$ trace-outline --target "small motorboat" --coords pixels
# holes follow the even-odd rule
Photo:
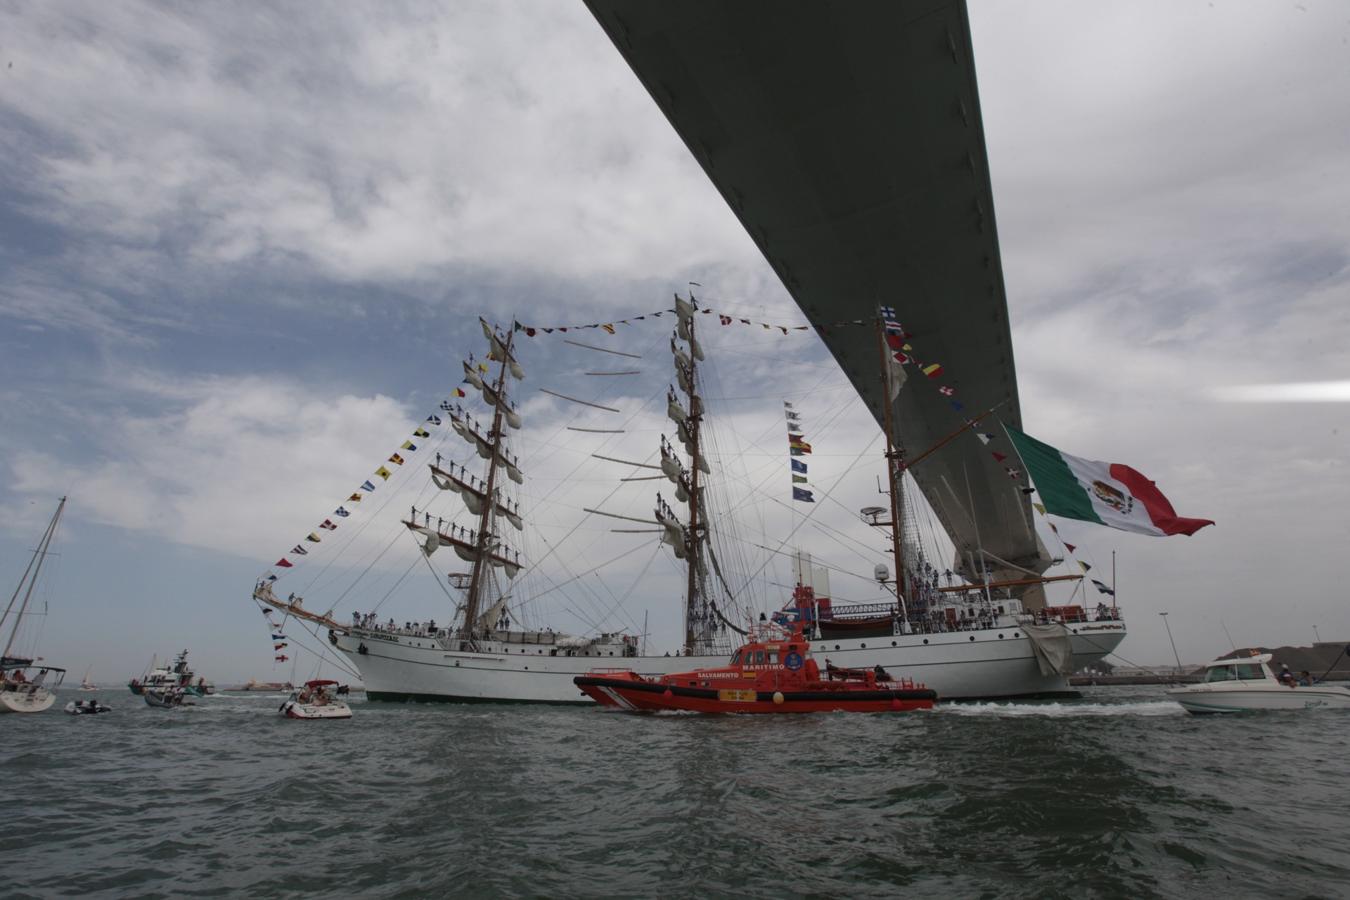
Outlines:
[[[87,700],[82,700],[70,701],[65,705],[64,710],[67,714],[74,715],[89,715],[110,712],[112,708],[92,698]]]
[[[186,691],[182,688],[176,688],[158,689],[145,687],[141,695],[148,706],[156,708],[176,708],[195,705],[192,701],[187,699]]]
[[[1266,653],[1249,656],[1224,658],[1208,663],[1203,682],[1168,690],[1167,694],[1189,712],[1196,714],[1241,712],[1257,710],[1299,710],[1325,708],[1350,708],[1350,689],[1318,683],[1301,684],[1286,669],[1278,678],[1269,667],[1273,654]]]
[[[293,692],[278,710],[284,717],[292,719],[347,719],[352,717],[351,709],[346,702],[337,698],[338,694],[345,693],[335,680],[312,680],[307,682],[298,690]]]
[[[578,688],[601,705],[637,712],[672,710],[715,713],[899,712],[932,708],[937,693],[907,679],[895,680],[883,669],[849,669],[832,666],[827,659],[823,677],[799,624],[792,632],[775,624],[762,624],[750,631],[749,640],[733,654],[726,666],[648,678],[630,670],[596,670],[573,679]]]

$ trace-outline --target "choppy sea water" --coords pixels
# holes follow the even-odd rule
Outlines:
[[[0,894],[7,896],[394,896],[777,897],[788,896],[1097,897],[1350,896],[1349,715],[1321,711],[1192,718],[1151,688],[1093,688],[1080,702],[950,705],[930,713],[762,717],[638,716],[592,708],[392,705],[355,700],[350,721],[293,722],[276,715],[282,695],[220,695],[178,711],[151,709],[125,691],[96,694],[116,709],[101,716],[0,715],[0,823]]]

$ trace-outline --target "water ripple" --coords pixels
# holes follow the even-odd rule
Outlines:
[[[1350,770],[1341,742],[1344,718],[1299,714],[1193,719],[1152,689],[1098,689],[1083,701],[1034,704],[961,704],[920,715],[760,717],[632,716],[590,709],[354,704],[356,717],[348,722],[294,723],[275,715],[279,696],[209,697],[188,711],[153,710],[121,696],[108,716],[4,716],[5,737],[23,750],[1,758],[0,820],[6,821],[7,892],[43,896],[400,896],[453,895],[628,897],[894,896],[1175,897],[1342,894],[1349,881],[1340,793]]]

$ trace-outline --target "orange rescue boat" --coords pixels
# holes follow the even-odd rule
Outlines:
[[[746,644],[735,652],[726,666],[648,678],[630,670],[601,669],[572,679],[580,690],[601,705],[642,712],[669,710],[718,713],[893,712],[932,709],[937,693],[907,679],[895,680],[879,666],[874,669],[849,669],[832,666],[827,659],[823,675],[800,628],[790,632],[773,625],[762,625],[752,631]]]

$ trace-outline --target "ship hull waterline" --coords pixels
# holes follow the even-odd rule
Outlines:
[[[591,704],[571,680],[604,666],[628,668],[650,679],[694,668],[725,665],[727,656],[644,656],[550,655],[551,646],[504,645],[509,652],[478,652],[447,649],[435,638],[352,630],[330,632],[330,642],[359,669],[369,701],[406,702]],[[937,691],[939,701],[1071,698],[1082,695],[1069,686],[1067,674],[1042,674],[1029,639],[1012,626],[1003,629],[812,641],[812,653],[839,666],[857,668],[883,667],[892,677],[909,679]],[[1066,628],[1072,646],[1074,670],[1094,664],[1112,652],[1126,636],[1123,621]]]

